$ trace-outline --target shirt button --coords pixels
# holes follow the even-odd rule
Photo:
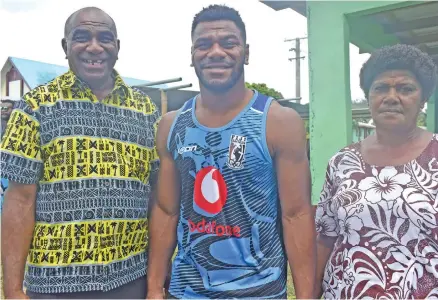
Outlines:
[[[105,185],[107,187],[111,186],[110,185],[110,182],[106,182]]]

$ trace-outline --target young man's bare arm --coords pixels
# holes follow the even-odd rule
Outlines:
[[[297,299],[312,299],[314,290],[316,263],[316,249],[314,216],[310,199],[310,172],[306,148],[305,128],[302,120],[294,110],[280,106],[278,103],[273,103],[268,113],[267,130],[268,143],[275,162],[282,215],[283,233],[286,250],[293,277]]]
[[[173,159],[167,148],[167,140],[171,125],[176,116],[176,112],[170,112],[163,117],[159,124],[157,135],[157,148],[160,159],[160,168],[158,173],[157,192],[157,198],[151,212],[149,231],[149,245],[148,268],[147,276],[148,280],[148,299],[160,299],[164,298],[163,291],[164,284],[170,261],[176,245],[176,236],[177,224],[179,216],[180,192],[180,184],[179,175]]]
[[[4,293],[6,299],[19,299],[28,298],[23,291],[23,285],[25,265],[30,246],[35,224],[35,203],[37,187],[36,184],[21,184],[10,181],[4,197],[4,203],[1,224],[1,259],[3,268],[4,280]]]

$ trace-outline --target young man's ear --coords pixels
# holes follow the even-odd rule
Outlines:
[[[245,65],[248,65],[249,63],[249,44],[246,44],[245,49]]]
[[[67,59],[67,42],[65,38],[63,38],[61,42],[62,46],[63,49]]]
[[[193,58],[194,51],[194,47],[192,45],[191,50],[191,60],[190,67],[194,67]]]

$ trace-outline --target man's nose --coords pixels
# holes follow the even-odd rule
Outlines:
[[[213,59],[222,59],[226,57],[226,54],[222,47],[217,43],[214,43],[211,48],[209,52],[208,53],[208,58]]]
[[[92,38],[86,50],[94,54],[98,54],[104,51],[104,49],[100,44],[100,43],[96,38]]]

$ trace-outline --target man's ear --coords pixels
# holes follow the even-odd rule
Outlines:
[[[194,65],[193,60],[194,48],[192,45],[191,50],[191,60],[190,67],[193,67]]]
[[[117,50],[117,57],[116,57],[118,61],[118,54],[120,50],[120,43],[121,45],[119,38],[117,41],[118,52]]]
[[[245,49],[245,65],[248,65],[249,63],[249,44],[246,44]]]
[[[65,38],[63,38],[61,42],[62,46],[63,49],[65,54],[66,54],[66,59],[67,57],[67,42]]]

